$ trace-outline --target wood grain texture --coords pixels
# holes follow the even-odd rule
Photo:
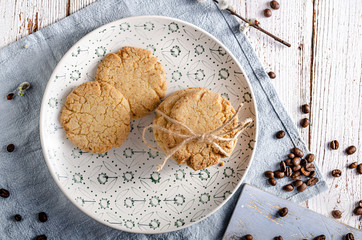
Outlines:
[[[357,175],[355,170],[346,169],[347,164],[358,160],[359,151],[351,156],[344,155],[343,151],[346,147],[353,144],[358,149],[362,149],[362,103],[361,54],[362,50],[361,33],[361,20],[359,11],[362,7],[362,2],[358,0],[341,1],[337,0],[324,1],[320,0],[303,0],[297,1],[279,0],[281,6],[279,10],[272,10],[272,18],[265,18],[262,13],[265,8],[270,8],[268,0],[261,1],[245,0],[230,0],[238,13],[248,18],[255,18],[259,20],[264,28],[292,44],[291,48],[286,47],[254,29],[250,29],[247,34],[249,39],[267,72],[272,70],[277,74],[277,79],[271,79],[280,97],[291,117],[300,130],[302,137],[309,146],[311,151],[316,153],[318,163],[330,186],[330,190],[308,201],[302,205],[330,217],[330,212],[334,209],[340,209],[343,213],[342,222],[357,228],[361,229],[361,220],[357,217],[352,215],[352,211],[357,201],[362,199],[362,177]],[[0,0],[0,48],[5,46],[23,37],[87,6],[96,0],[59,0],[55,1],[41,0]],[[332,152],[327,146],[328,142],[336,138],[340,143],[340,149]],[[336,168],[342,169],[343,176],[337,179],[330,178],[330,171]],[[310,115],[301,113],[300,106],[305,103],[310,103],[312,111]],[[300,120],[305,117],[309,117],[311,121],[311,126],[304,129],[300,128]]]

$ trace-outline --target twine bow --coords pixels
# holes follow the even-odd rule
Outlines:
[[[251,118],[247,118],[243,123],[239,123],[237,127],[232,128],[232,129],[225,132],[217,133],[217,132],[222,130],[232,122],[236,117],[244,104],[240,104],[237,109],[233,116],[225,123],[219,127],[211,131],[205,133],[199,134],[196,133],[186,125],[168,116],[160,110],[156,109],[156,113],[161,115],[169,121],[184,128],[190,133],[188,134],[184,134],[178,133],[157,125],[153,124],[148,126],[143,129],[142,139],[149,148],[154,150],[158,152],[162,152],[162,151],[150,145],[146,139],[145,136],[146,131],[151,128],[160,130],[169,134],[176,137],[184,139],[180,144],[170,150],[164,159],[163,163],[157,167],[157,171],[162,170],[168,159],[174,154],[183,146],[189,142],[196,140],[198,142],[202,142],[206,143],[211,144],[217,149],[224,155],[227,157],[231,156],[215,141],[223,141],[228,142],[236,140],[241,133],[251,124],[253,120]],[[221,137],[232,132],[237,131],[233,138],[229,138]]]

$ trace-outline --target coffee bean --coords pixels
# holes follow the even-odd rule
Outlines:
[[[303,128],[305,128],[309,126],[310,124],[310,120],[307,118],[303,118],[300,123]]]
[[[0,188],[0,197],[4,198],[8,198],[10,194],[8,190],[2,188],[1,190]]]
[[[293,185],[296,187],[298,187],[302,185],[303,183],[303,181],[301,180],[297,180],[293,182]]]
[[[7,100],[12,100],[14,97],[14,93],[9,93],[7,96]]]
[[[301,172],[297,171],[296,171],[292,173],[292,177],[300,176],[301,174]]]
[[[298,176],[292,176],[292,180],[299,180],[303,177],[300,175]]]
[[[301,167],[300,165],[296,165],[298,166],[293,166],[292,169],[294,172],[298,171],[302,168]]]
[[[15,149],[15,148],[14,144],[9,144],[7,147],[7,151],[9,152],[13,152]]]
[[[272,9],[277,10],[280,8],[280,4],[276,1],[274,0],[270,2],[270,5]]]
[[[292,159],[296,156],[292,153],[290,153],[288,156],[289,159]]]
[[[14,215],[15,222],[16,221],[21,221],[22,219],[21,215],[18,214]]]
[[[354,240],[355,239],[353,233],[349,233],[345,236],[345,240]]]
[[[274,171],[274,174],[275,178],[279,178],[279,179],[284,177],[285,175],[285,173],[281,171],[277,170],[279,171]]]
[[[308,177],[309,175],[310,177],[310,172],[304,169],[306,168],[302,167],[301,170],[300,170],[303,175]]]
[[[269,72],[268,74],[271,79],[275,79],[276,78],[276,74],[273,72]]]
[[[276,136],[278,139],[282,139],[285,135],[285,133],[282,129],[280,132],[279,130],[276,134]]]
[[[272,15],[272,11],[269,9],[265,9],[264,12],[264,16],[267,17],[271,17]]]
[[[318,184],[319,179],[315,177],[310,178],[307,182],[307,186],[312,186],[316,184],[317,182]]]
[[[47,239],[46,235],[40,235],[36,237],[35,240],[47,240]]]
[[[292,169],[290,167],[286,167],[286,171],[285,174],[287,177],[291,177],[292,175]]]
[[[304,167],[307,165],[308,161],[306,159],[302,159],[301,162],[301,166]]]
[[[310,106],[307,104],[302,105],[302,109],[301,107],[303,113],[310,113]]]
[[[280,171],[285,172],[286,170],[286,165],[284,161],[281,161],[280,164]]]
[[[333,177],[340,177],[342,174],[341,170],[337,169],[336,169],[331,172],[331,173]]]
[[[270,178],[269,177],[268,182],[271,186],[275,186],[277,183],[276,179],[272,178]]]
[[[289,159],[285,160],[286,165],[289,166],[293,166],[292,159]]]
[[[336,140],[334,140],[330,142],[330,148],[334,150],[338,149],[339,147],[339,142]]]
[[[356,207],[354,210],[354,214],[357,215],[362,215],[362,207]]]
[[[280,216],[281,217],[285,217],[288,213],[288,208],[285,207],[278,210],[279,217]]]
[[[38,218],[40,222],[46,222],[47,220],[47,214],[45,212],[41,212],[38,214]]]
[[[362,200],[360,200],[358,204],[359,205],[357,206],[362,208]]]
[[[271,171],[266,171],[264,174],[265,177],[268,178],[273,178],[274,177],[274,173]]]
[[[338,210],[333,210],[332,212],[332,216],[336,219],[340,219],[342,216],[342,212]]]
[[[357,167],[357,172],[360,174],[362,174],[362,164],[359,164]]]
[[[349,167],[351,169],[353,169],[357,167],[358,165],[358,163],[356,162],[354,162],[350,164]]]
[[[301,157],[300,158],[304,156],[304,153],[298,148],[296,147],[292,149],[291,152],[294,153],[297,157]]]
[[[305,158],[309,163],[313,162],[315,159],[315,155],[313,154],[308,154]]]
[[[244,236],[244,239],[247,240],[253,240],[253,236],[250,234],[248,234]]]
[[[300,165],[301,161],[299,157],[294,157],[296,158],[293,158],[292,162],[294,166],[296,166]]]
[[[315,170],[315,168],[314,164],[310,163],[309,163],[305,165],[305,169],[310,172]]]
[[[293,185],[289,184],[287,186],[286,184],[283,188],[284,191],[290,192],[294,190],[294,189]]]
[[[282,240],[284,239],[280,236],[276,236],[278,237],[274,237],[274,240]]]
[[[304,190],[307,188],[307,184],[305,183],[304,182],[301,186],[297,187],[297,191],[300,192],[306,191]]]
[[[350,146],[346,149],[346,153],[349,155],[351,155],[355,153],[356,151],[356,147],[354,146]]]
[[[314,240],[325,240],[326,239],[325,235],[322,235],[315,237]]]

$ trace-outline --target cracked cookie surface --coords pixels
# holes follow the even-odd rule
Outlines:
[[[166,99],[158,108],[172,118],[186,125],[193,130],[196,134],[200,134],[211,131],[224,124],[227,120],[231,118],[235,111],[230,102],[224,99],[217,93],[204,89],[190,89],[182,90],[171,95],[171,100]],[[186,144],[171,157],[180,164],[185,163],[195,170],[199,170],[217,164],[224,155],[210,143],[193,141]],[[170,134],[165,133],[159,130],[155,130],[155,138],[160,147],[167,153],[171,148],[179,145],[183,139],[175,137]],[[155,118],[154,123],[166,128],[171,131],[183,134],[188,134],[187,130],[180,126],[167,121],[165,118],[159,115]],[[223,141],[216,142],[226,153],[231,153],[236,145],[236,140],[227,142]],[[238,125],[238,118],[236,117],[229,125],[224,128],[223,132],[227,131]],[[222,137],[231,138],[238,132],[234,131]]]
[[[97,69],[96,80],[109,83],[122,93],[129,102],[131,113],[131,117],[135,119],[145,116],[156,108],[159,104],[162,98],[164,98],[167,88],[165,73],[162,66],[151,52],[145,49],[126,46],[117,53],[109,53],[99,65]]]
[[[60,120],[62,126],[66,132],[67,136],[71,142],[81,149],[88,152],[100,154],[108,151],[113,147],[120,147],[127,137],[130,130],[130,112],[129,103],[120,92],[109,84],[95,81],[96,82],[87,82],[82,84],[73,90],[67,97],[61,113]]]

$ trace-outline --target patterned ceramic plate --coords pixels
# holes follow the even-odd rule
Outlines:
[[[153,121],[154,114],[131,122],[131,131],[125,143],[119,148],[115,148],[104,154],[93,154],[84,152],[77,148],[67,139],[59,121],[60,112],[66,97],[75,87],[84,82],[94,80],[97,66],[107,53],[114,52],[127,45],[144,48],[154,52],[164,67],[168,84],[168,94],[189,87],[203,87],[219,93],[236,107],[241,101],[246,105],[240,114],[240,120],[249,117],[256,119],[256,108],[251,88],[240,66],[231,53],[215,38],[201,29],[188,23],[175,19],[156,16],[143,16],[121,19],[98,28],[77,42],[65,55],[59,63],[51,76],[43,97],[40,121],[40,129],[43,152],[50,171],[59,187],[74,204],[91,217],[111,227],[125,231],[141,233],[159,233],[173,231],[190,226],[213,213],[227,201],[240,185],[246,170],[252,158],[256,137],[256,122],[242,134],[231,157],[225,160],[224,167],[214,166],[196,172],[184,165],[178,165],[174,160],[169,160],[161,173],[154,170],[162,161],[164,156],[146,147],[141,138],[142,129]],[[149,132],[148,139],[153,139],[153,135]]]

